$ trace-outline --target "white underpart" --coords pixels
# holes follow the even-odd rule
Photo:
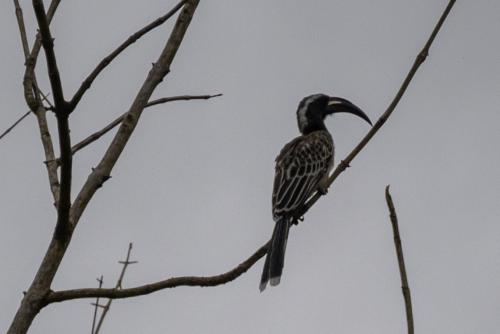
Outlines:
[[[309,104],[313,102],[320,95],[318,94],[319,95],[314,95],[308,98],[305,102],[303,106],[299,109],[297,113],[298,117],[298,123],[300,131],[303,132],[306,127],[307,127],[308,123],[308,119],[306,114],[309,107]]]

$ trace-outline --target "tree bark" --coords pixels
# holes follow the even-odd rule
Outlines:
[[[25,295],[7,332],[9,334],[22,334],[27,332],[34,319],[43,307],[47,305],[47,298],[51,292],[50,287],[69,244],[74,230],[83,211],[95,192],[102,184],[111,171],[132,134],[142,112],[154,90],[169,71],[172,62],[187,30],[198,4],[199,0],[190,0],[185,3],[169,38],[158,60],[148,74],[118,132],[99,165],[91,174],[71,208],[71,213],[67,216],[67,212],[63,212],[66,219],[64,233],[54,233],[46,253],[31,285]],[[62,93],[59,97],[59,104],[65,105]],[[61,209],[58,213],[58,227],[60,225]],[[34,0],[34,7],[41,4],[39,0]],[[51,48],[50,43],[46,43],[43,48]],[[38,7],[39,11],[36,15],[41,15],[41,7]],[[57,87],[57,79],[54,83]]]

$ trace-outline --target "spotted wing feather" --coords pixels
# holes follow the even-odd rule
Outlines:
[[[272,199],[273,209],[273,216],[276,221],[281,217],[289,216],[309,198],[316,189],[321,179],[327,175],[333,164],[333,142],[331,137],[327,131],[316,131],[304,136],[301,136],[293,140],[284,147],[276,159],[275,175]]]

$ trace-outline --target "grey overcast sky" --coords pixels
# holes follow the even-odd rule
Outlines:
[[[290,232],[284,275],[280,286],[258,293],[262,261],[231,284],[213,288],[180,288],[114,302],[102,333],[404,333],[406,326],[398,272],[383,187],[390,183],[399,216],[413,298],[416,327],[418,333],[498,333],[500,322],[500,145],[500,2],[496,0],[458,1],[394,115],[316,206],[307,214],[305,222]],[[270,236],[273,227],[270,198],[276,155],[284,144],[298,134],[294,112],[301,97],[318,92],[349,98],[375,119],[385,110],[446,4],[447,0],[262,1],[202,0],[167,79],[157,89],[155,97],[183,94],[225,93],[222,97],[208,101],[176,102],[145,111],[137,129],[105,186],[98,192],[82,219],[52,287],[58,289],[97,286],[95,278],[103,274],[106,287],[114,285],[129,242],[135,243],[132,258],[140,262],[127,271],[124,284],[127,288],[172,276],[217,274],[228,270],[255,251]],[[0,329],[7,328],[41,260],[51,236],[55,220],[36,122],[31,116],[0,142],[0,269]],[[70,96],[96,63],[133,32],[172,7],[175,1],[63,0],[52,26],[65,93]],[[172,26],[171,21],[131,47],[101,75],[70,120],[74,143],[100,128],[127,109],[165,41]],[[12,1],[0,1],[0,101],[0,131],[27,110],[22,93],[23,58]],[[89,333],[93,300],[78,300],[46,307],[35,320],[30,333]],[[368,130],[367,124],[354,117],[339,115],[326,121],[337,145],[336,160],[342,159]],[[74,193],[78,190],[112,138],[112,133],[75,155]],[[36,28],[30,1],[21,1],[31,42]],[[37,68],[39,82],[45,91],[49,90],[43,55]]]

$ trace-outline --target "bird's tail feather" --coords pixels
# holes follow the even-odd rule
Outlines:
[[[289,219],[283,218],[276,223],[268,252],[265,261],[260,284],[260,291],[263,291],[266,287],[268,281],[270,281],[271,287],[279,284],[283,269],[286,246],[290,224]]]

